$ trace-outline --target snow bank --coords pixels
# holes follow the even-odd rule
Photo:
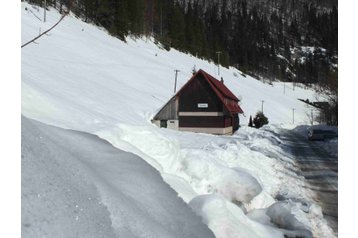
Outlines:
[[[326,227],[321,223],[317,222],[312,222],[312,217],[316,221],[322,220],[323,217],[322,212],[320,207],[315,204],[306,204],[306,209],[302,209],[302,204],[289,201],[283,202],[276,202],[267,208],[263,209],[257,209],[252,211],[247,214],[248,217],[253,220],[265,225],[274,226],[281,228],[281,232],[285,234],[285,237],[334,237],[330,228]],[[321,231],[318,233],[312,234],[312,231],[316,231],[318,229]]]
[[[220,200],[225,200],[225,206],[235,207],[240,210],[240,216],[231,216],[229,212],[216,215],[221,205],[207,210],[203,214],[195,208],[196,212],[203,217],[205,224],[221,224],[219,225],[209,226],[217,236],[230,237],[236,237],[237,234],[231,236],[215,227],[230,227],[251,219],[257,223],[245,223],[247,230],[255,230],[258,222],[260,226],[281,227],[278,223],[269,223],[246,217],[245,213],[267,208],[274,204],[280,196],[297,204],[297,215],[295,219],[302,223],[316,235],[332,232],[322,217],[315,216],[310,213],[304,213],[308,208],[302,204],[308,203],[313,206],[312,192],[307,190],[304,178],[297,175],[298,171],[293,162],[290,154],[282,149],[282,143],[277,133],[279,129],[273,126],[259,130],[243,127],[241,132],[231,137],[207,135],[208,134],[185,133],[153,127],[132,126],[120,124],[114,128],[98,132],[99,136],[119,147],[124,143],[132,145],[128,150],[134,153],[144,155],[144,159],[163,165],[162,175],[166,182],[172,186],[184,200],[188,202],[209,194],[215,194]],[[305,234],[306,231],[282,231],[276,228],[280,234]],[[203,199],[200,204],[205,207],[207,202],[211,204],[211,199]],[[231,221],[224,225],[220,222],[227,219]],[[250,233],[252,237],[261,237],[260,235],[254,235]],[[287,214],[295,212],[291,208]],[[276,237],[267,234],[263,237]],[[241,229],[241,234],[247,234]]]
[[[21,217],[22,237],[115,237],[115,231],[112,225],[109,212],[105,204],[103,204],[99,191],[94,184],[90,182],[87,175],[82,171],[79,161],[72,156],[48,137],[35,125],[25,118],[22,118],[22,163],[21,187],[22,193],[21,202],[22,212]]]
[[[171,174],[180,177],[188,182],[198,194],[213,193],[218,193],[226,197],[228,200],[237,202],[248,203],[263,190],[257,180],[242,168],[233,166],[228,166],[225,160],[231,157],[233,161],[237,160],[237,147],[231,148],[233,153],[231,156],[228,147],[221,150],[227,155],[218,155],[218,150],[213,150],[207,144],[205,149],[201,148],[197,149],[181,149],[179,138],[166,137],[162,134],[160,129],[154,127],[150,128],[144,128],[125,125],[118,125],[116,129],[97,132],[99,136],[111,142],[117,147],[121,147],[123,141],[134,146],[135,150],[129,150],[134,153],[145,154],[144,159],[148,159],[161,165],[163,169],[162,174]],[[170,181],[166,181],[169,183],[175,183],[172,176]],[[186,141],[192,140],[191,136],[185,138]],[[177,135],[180,133],[173,132]]]
[[[189,204],[197,214],[203,217],[203,222],[207,224],[214,232],[217,238],[237,238],[260,237],[268,237],[283,238],[283,233],[275,228],[263,225],[259,223],[255,222],[248,218],[240,208],[232,203],[228,203],[226,199],[219,195],[202,195],[193,199]]]
[[[289,231],[287,235],[297,237],[305,237],[310,238],[312,237],[312,233],[308,230],[308,228],[298,221],[292,213],[291,208],[288,203],[280,202],[276,202],[276,203],[267,208],[266,214],[270,217],[270,221],[274,224],[281,228],[285,229]]]
[[[276,202],[267,208],[263,209],[257,209],[250,212],[247,215],[250,219],[269,226],[276,226],[281,228],[281,232],[285,234],[285,237],[304,237],[311,238],[313,235],[311,231],[313,226],[317,224],[311,224],[307,217],[312,217],[319,216],[322,220],[322,212],[318,206],[312,203],[307,210],[303,209],[298,204],[291,201],[286,201],[284,202]],[[332,237],[331,230],[327,229],[321,229],[320,234],[316,234],[315,237]]]
[[[116,149],[106,142],[90,134],[60,129],[33,121],[23,117],[22,123],[22,237],[170,237],[213,237],[211,232],[177,195],[168,185],[164,183],[158,172],[152,168],[137,156]]]
[[[218,193],[224,196],[230,201],[242,203],[248,203],[263,190],[257,180],[247,172],[238,167],[231,168],[222,164],[216,159],[211,158],[210,153],[200,150],[190,150],[185,152],[185,161],[183,161],[182,168],[190,178],[190,181],[199,192],[204,193]]]

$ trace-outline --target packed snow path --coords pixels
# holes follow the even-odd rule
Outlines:
[[[296,160],[296,164],[300,167],[301,175],[305,177],[310,187],[309,187],[316,195],[316,201],[322,208],[323,214],[328,223],[337,234],[338,228],[338,157],[327,153],[319,144],[309,140],[301,135],[291,131],[284,131],[281,138],[290,149]]]

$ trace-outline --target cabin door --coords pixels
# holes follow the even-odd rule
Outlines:
[[[163,128],[167,128],[167,120],[160,120],[160,127]]]

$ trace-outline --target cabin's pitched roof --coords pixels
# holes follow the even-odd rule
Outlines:
[[[213,90],[225,107],[230,113],[243,113],[243,111],[237,102],[239,101],[237,97],[221,82],[201,69],[195,73],[189,81],[177,92],[175,96],[176,96],[180,95],[183,90],[188,86],[190,82],[200,74],[203,75],[204,79],[206,80]],[[226,97],[227,98],[235,101],[236,103],[232,104],[225,101]]]
[[[206,71],[201,70],[203,75],[217,88],[223,96],[227,97],[236,101],[239,101],[237,97],[225,86],[225,84],[220,81],[216,79],[212,76],[205,72]]]

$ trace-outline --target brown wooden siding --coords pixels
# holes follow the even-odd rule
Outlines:
[[[225,117],[224,122],[224,127],[227,127],[232,126],[232,118],[230,117]]]
[[[177,107],[178,109],[176,97],[173,97],[157,114],[154,118],[154,120],[176,120],[178,119],[177,112]]]
[[[185,90],[183,90],[179,96],[179,111],[182,112],[223,112],[223,106],[219,99],[213,90],[207,82],[202,75],[198,75]],[[205,108],[198,108],[198,103],[207,103],[209,107]]]
[[[179,127],[201,127],[216,128],[220,128],[224,127],[224,117],[218,116],[207,116],[209,117],[203,116],[198,117],[194,116],[179,116]]]

